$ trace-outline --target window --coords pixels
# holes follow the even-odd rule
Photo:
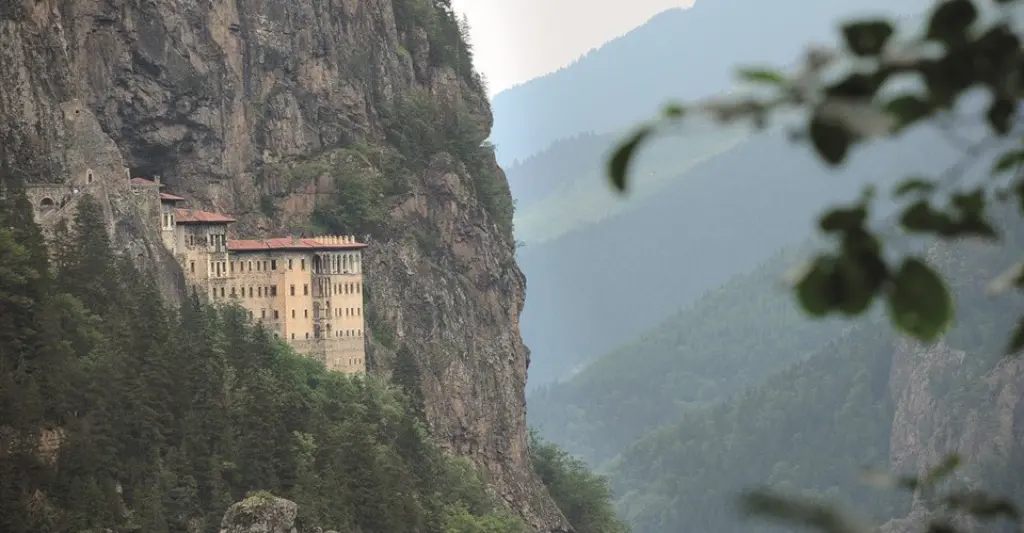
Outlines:
[[[270,287],[270,295],[276,297],[277,295],[277,286],[275,285]]]
[[[266,317],[266,309],[261,309],[261,319],[265,319]]]
[[[256,263],[256,267],[257,271],[260,271],[261,269],[261,264],[258,260]]]
[[[308,309],[304,309],[304,318],[308,318]]]
[[[251,285],[249,288],[249,297],[252,298],[253,296],[253,288]]]
[[[294,309],[291,312],[291,317],[294,318],[296,317],[296,313]]]
[[[290,288],[290,296],[295,296],[295,285],[291,285]]]
[[[234,271],[235,263],[236,262],[232,261],[230,263],[230,272],[233,273]]]
[[[237,297],[236,287],[232,287],[231,293],[231,297]]]
[[[248,261],[248,271],[252,271],[252,260]]]
[[[268,263],[265,259],[263,262],[263,270],[266,271],[268,266],[267,263]]]
[[[291,270],[293,269],[293,266],[292,259],[288,259],[288,269]]]
[[[195,274],[195,261],[191,261],[190,264],[190,269],[191,273]]]
[[[308,284],[304,284],[304,292],[303,290],[304,295],[308,295],[309,293],[309,288]]]
[[[291,335],[291,340],[294,340],[295,339],[295,335],[293,332]]]
[[[263,295],[263,289],[262,287],[258,287],[257,289],[257,293],[258,297],[262,297]]]
[[[361,293],[361,282],[358,282],[355,284],[356,288],[356,293]]]
[[[309,334],[307,331],[305,334],[305,338],[307,339],[309,338]]]
[[[279,312],[278,310],[274,310],[273,315],[274,319],[278,319],[279,317]]]
[[[225,297],[225,289],[223,286],[220,291],[221,294],[220,295],[221,297]]]
[[[301,260],[300,267],[301,265],[301,270],[305,271],[305,259],[301,259],[300,262]]]
[[[276,260],[271,260],[271,270],[277,271],[277,265]]]

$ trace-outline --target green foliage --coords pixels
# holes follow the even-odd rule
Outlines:
[[[482,516],[473,515],[462,505],[452,506],[447,510],[444,521],[444,533],[525,533],[527,529],[521,520],[507,512]]]
[[[413,55],[426,51],[431,67],[449,66],[472,87],[483,91],[483,81],[473,68],[473,53],[469,42],[468,25],[465,18],[459,19],[447,0],[392,0],[396,25],[403,38],[406,49]],[[410,35],[419,27],[426,33],[428,50],[422,51],[418,49],[419,41]]]
[[[1000,233],[988,222],[987,207],[994,199],[1007,200],[1015,196],[1024,212],[1024,174],[1017,172],[1007,180],[999,180],[1000,175],[1021,168],[1020,148],[1007,148],[1006,139],[1021,140],[1013,128],[1023,87],[1018,82],[1024,72],[1020,38],[1012,19],[1018,0],[999,1],[989,22],[982,24],[978,6],[971,0],[945,0],[935,5],[921,34],[896,41],[894,22],[880,19],[853,21],[841,27],[846,51],[811,50],[801,71],[792,76],[761,68],[741,70],[740,77],[769,90],[773,94],[675,107],[661,121],[645,124],[623,142],[607,163],[611,184],[620,191],[626,190],[629,163],[638,146],[665,125],[702,112],[724,123],[748,118],[756,127],[763,127],[771,113],[793,108],[806,109],[810,114],[804,135],[822,160],[833,166],[843,163],[857,146],[881,137],[895,136],[904,129],[931,119],[950,119],[957,105],[976,87],[988,93],[989,101],[982,117],[990,129],[988,139],[966,148],[962,164],[935,178],[911,177],[895,188],[894,198],[916,193],[915,198],[903,208],[900,226],[904,232],[947,238],[995,239]],[[878,296],[888,299],[892,323],[911,336],[930,342],[948,329],[954,315],[946,287],[925,262],[909,258],[899,268],[888,265],[882,239],[866,226],[871,196],[866,195],[852,206],[836,209],[822,216],[821,229],[838,240],[838,251],[822,255],[812,262],[795,287],[803,308],[816,317],[836,312],[852,316],[863,313]],[[977,160],[986,150],[1002,150],[993,169],[993,179],[980,185],[958,185],[964,166]],[[1013,354],[1024,346],[1024,320],[1006,349]],[[915,93],[897,90],[915,76],[923,81],[923,90]],[[848,71],[837,80],[830,77],[837,65]],[[940,193],[949,192],[947,206],[937,207]],[[1024,275],[1013,281],[1016,288],[1024,288]],[[844,52],[853,58],[842,64]]]
[[[906,513],[910,501],[875,492],[859,484],[854,474],[864,465],[887,464],[894,407],[888,393],[893,336],[864,323],[758,387],[748,389],[718,403],[683,413],[679,419],[652,431],[630,444],[607,468],[622,516],[640,533],[690,529],[709,532],[764,530],[764,524],[740,525],[733,504],[736,492],[750,486],[765,485],[796,492],[815,494],[833,501],[859,501],[872,517],[882,519]]]
[[[512,232],[513,204],[507,183],[494,161],[494,147],[486,142],[487,132],[480,118],[462,103],[441,104],[425,93],[413,91],[397,99],[383,111],[388,140],[401,154],[404,166],[411,173],[421,173],[427,170],[438,153],[447,152],[464,164],[477,197],[503,233],[511,240]]]
[[[460,521],[482,531],[516,531],[517,520],[500,511],[476,472],[461,461],[449,459],[431,443],[403,393],[375,379],[327,372],[320,363],[298,355],[249,319],[247,312],[234,306],[211,308],[192,298],[178,310],[164,307],[154,282],[110,250],[99,204],[82,197],[75,223],[57,232],[53,265],[48,264],[29,210],[7,181],[0,181],[0,260],[0,439],[0,530],[13,533],[43,531],[216,531],[228,505],[243,498],[274,494],[297,502],[302,525],[347,531],[444,532],[454,509],[461,509]],[[57,448],[40,449],[40,437],[55,438]]]
[[[616,517],[614,509],[611,504],[611,492],[604,477],[590,472],[582,461],[569,455],[554,444],[542,441],[532,430],[530,434],[531,458],[533,466],[554,501],[576,531],[591,533],[629,533],[629,528]]]

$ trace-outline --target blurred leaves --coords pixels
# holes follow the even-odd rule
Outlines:
[[[739,501],[745,514],[768,518],[792,525],[815,529],[825,533],[867,533],[875,528],[865,528],[838,511],[833,505],[812,501],[803,497],[790,496],[766,489],[761,489],[744,493]],[[954,490],[936,500],[943,508],[928,520],[928,533],[959,533],[948,517],[950,511],[982,520],[1004,518],[1019,522],[1021,517],[1016,505],[1007,498],[993,496],[982,491],[972,490]],[[962,463],[958,455],[950,455],[920,476],[899,476],[885,471],[865,470],[862,474],[862,479],[877,488],[884,490],[896,489],[914,492],[925,491],[931,492],[950,477]]]
[[[1014,135],[1019,99],[1024,92],[1024,55],[1011,12],[1007,9],[981,27],[979,9],[974,0],[943,0],[930,9],[922,32],[897,39],[895,22],[881,18],[848,21],[839,28],[847,57],[845,73],[826,81],[825,75],[844,53],[812,47],[798,72],[786,73],[764,67],[740,68],[736,77],[772,94],[755,98],[746,95],[686,104],[687,116],[701,112],[722,123],[748,119],[759,128],[779,112],[795,109],[807,112],[807,127],[793,137],[805,139],[818,157],[830,166],[842,165],[862,143],[880,136],[896,135],[906,129],[939,118],[951,118],[950,110],[964,92],[974,87],[988,92],[989,103],[980,116],[994,139]],[[814,259],[793,284],[800,306],[814,317],[836,312],[855,316],[867,310],[876,297],[885,296],[894,326],[922,341],[933,341],[947,329],[953,317],[953,304],[943,279],[922,261],[909,256],[897,266],[888,266],[881,253],[883,238],[865,227],[861,216],[867,209],[866,199],[855,211],[839,209],[828,212],[819,223],[823,232],[837,236],[838,249]],[[906,199],[898,219],[901,231],[946,239],[970,238],[995,241],[1000,235],[985,216],[993,182],[965,191],[953,187],[963,173],[959,165],[941,177],[910,176],[891,192],[895,200]],[[1007,175],[1012,182],[995,191],[994,200],[1004,201],[1014,197],[1024,213],[1024,149],[1015,148],[996,155],[991,171],[994,177]],[[609,176],[616,191],[625,191],[628,185],[628,165],[638,146],[660,130],[661,123],[648,124],[625,140],[609,162]],[[893,78],[913,74],[924,82],[922,90],[914,93],[881,92]],[[1014,333],[1007,349],[1013,353],[1024,347],[1024,325]],[[964,147],[964,162],[978,158],[977,146]],[[665,116],[674,120],[683,118],[682,106]],[[999,5],[1019,4],[1019,0],[1001,0]]]

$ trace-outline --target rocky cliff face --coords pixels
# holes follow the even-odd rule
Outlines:
[[[957,328],[950,334],[951,340],[929,345],[901,339],[894,348],[890,384],[895,410],[890,441],[890,467],[898,473],[921,475],[951,454],[959,454],[965,463],[955,474],[956,483],[1002,496],[1019,497],[1019,472],[1012,471],[1024,454],[1024,359],[993,356],[1002,346],[1019,311],[1019,299],[1010,298],[1006,309],[987,316],[1006,315],[997,319],[974,324],[971,329],[981,332],[981,337],[958,338]],[[985,293],[987,283],[1012,261],[1021,244],[1009,234],[1007,246],[1000,249],[981,245],[932,246],[927,254],[930,263],[939,267],[953,281],[952,290],[961,297],[958,308],[1007,305],[991,297],[981,303],[976,299]],[[918,499],[908,518],[890,522],[883,531],[901,533],[920,530],[928,507]],[[970,345],[967,350],[955,347],[953,343]]]
[[[513,238],[483,197],[479,174],[497,175],[499,186],[488,193],[508,200],[508,189],[491,153],[471,164],[446,142],[411,140],[406,144],[432,148],[419,165],[391,165],[391,160],[411,158],[395,147],[394,130],[413,118],[386,113],[402,100],[428,101],[446,121],[457,108],[463,120],[486,132],[492,122],[484,92],[466,70],[445,57],[459,57],[460,48],[438,38],[437,12],[430,1],[408,0],[15,0],[0,2],[0,142],[8,162],[34,182],[64,182],[82,174],[73,154],[84,145],[107,145],[114,148],[97,179],[112,184],[124,178],[119,165],[130,167],[135,175],[156,176],[195,206],[227,212],[239,219],[235,235],[271,234],[305,228],[315,208],[338,203],[339,182],[355,176],[388,184],[380,221],[370,230],[367,276],[373,371],[387,375],[394,348],[404,342],[416,353],[423,375],[429,421],[437,437],[453,451],[473,458],[506,501],[538,530],[561,531],[570,529],[530,468],[526,437],[524,388],[528,356],[517,329],[526,282],[515,264]],[[119,213],[117,194],[106,202],[113,226],[122,228],[123,244],[153,248],[136,219]],[[98,126],[80,143],[64,109],[74,104]],[[157,250],[149,250],[151,267],[166,273],[173,269]],[[401,175],[401,188],[389,186]]]

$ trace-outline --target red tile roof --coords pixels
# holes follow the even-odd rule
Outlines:
[[[160,199],[163,201],[184,201],[185,198],[175,195],[167,193],[160,193]]]
[[[304,238],[282,237],[258,240],[228,240],[228,250],[234,252],[282,250],[348,250],[366,248],[366,244],[354,241],[342,242],[337,238],[324,237]]]
[[[223,224],[235,222],[235,219],[221,214],[198,210],[188,209],[176,209],[175,212],[176,223],[181,224]]]
[[[135,184],[144,185],[157,185],[156,182],[145,178],[135,177],[131,179],[131,183]],[[160,188],[164,186],[163,184],[159,184]]]

